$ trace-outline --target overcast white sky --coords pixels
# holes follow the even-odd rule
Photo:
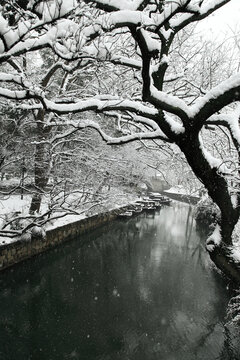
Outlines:
[[[227,4],[222,7],[222,8],[217,10],[214,14],[210,16],[206,19],[200,22],[200,23],[197,28],[205,31],[205,36],[215,38],[219,36],[222,37],[227,34],[231,34],[230,27],[234,30],[238,27],[240,31],[240,0],[232,0]]]

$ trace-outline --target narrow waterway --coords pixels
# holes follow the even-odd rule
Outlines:
[[[77,240],[18,265],[0,274],[0,360],[120,360],[176,360],[213,359],[229,360],[240,359],[239,350],[234,347],[224,325],[226,307],[230,296],[225,283],[212,267],[204,248],[204,243],[196,229],[189,205],[175,204],[170,207],[165,207],[153,214],[142,214],[127,221],[118,220],[83,237],[84,245]]]

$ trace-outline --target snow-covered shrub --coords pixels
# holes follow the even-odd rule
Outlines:
[[[34,226],[33,228],[32,226],[31,233],[32,238],[37,239],[44,239],[46,237],[46,233],[44,229],[42,227],[38,226]]]
[[[198,203],[195,208],[194,215],[196,222],[207,225],[216,224],[216,223],[220,216],[220,213],[219,209],[215,203],[208,197],[203,197]]]
[[[32,238],[30,233],[29,232],[25,232],[27,233],[22,234],[20,238],[21,241],[27,242],[31,242],[31,238]]]

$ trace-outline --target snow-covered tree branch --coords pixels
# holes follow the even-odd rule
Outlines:
[[[214,12],[217,16],[218,10],[232,0],[210,0],[202,1],[186,0],[166,1],[126,0],[122,1],[110,0],[86,0],[78,2],[72,0],[36,1],[29,2],[28,8],[20,8],[20,13],[13,12],[10,18],[7,9],[3,5],[0,21],[0,46],[1,80],[0,97],[13,106],[33,113],[38,127],[39,137],[35,143],[36,147],[50,146],[56,141],[50,129],[54,127],[64,129],[62,139],[73,131],[74,135],[85,129],[95,129],[108,144],[119,144],[131,142],[134,140],[153,139],[174,143],[183,153],[196,176],[204,185],[221,212],[220,226],[222,239],[225,244],[232,244],[231,235],[240,213],[240,190],[236,186],[233,193],[227,169],[228,159],[221,154],[219,160],[206,139],[207,128],[215,127],[222,132],[223,126],[227,136],[221,136],[221,141],[227,140],[226,149],[234,149],[234,178],[239,177],[239,114],[235,104],[240,101],[240,78],[238,65],[225,55],[231,65],[231,69],[220,71],[220,60],[214,57],[213,51],[207,64],[202,59],[209,51],[198,38],[196,47],[190,46],[188,33],[194,36],[193,24],[202,20]],[[30,75],[25,71],[22,56],[29,53],[41,56]],[[45,74],[40,74],[41,62],[44,51],[48,48],[50,63],[45,65]]]

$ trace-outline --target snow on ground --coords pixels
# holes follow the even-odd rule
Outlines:
[[[22,200],[20,194],[16,194],[12,195],[4,196],[0,197],[0,229],[8,218],[14,214],[24,216],[28,215],[28,212],[31,200],[31,195],[24,195]],[[17,239],[16,238],[4,237],[0,237],[0,246],[3,245],[11,243],[17,241]],[[45,202],[43,202],[43,211],[45,211],[47,207]]]
[[[20,212],[25,215],[28,211],[31,200],[31,195],[24,195],[22,200],[20,194],[15,194],[17,195],[11,195],[4,197],[0,197],[0,215],[1,217],[8,214],[15,212]]]
[[[198,189],[191,187],[185,187],[182,185],[177,185],[173,186],[169,189],[168,190],[164,190],[164,192],[168,193],[172,193],[182,195],[195,196],[199,197],[199,189]]]
[[[182,185],[178,185],[174,186],[167,190],[165,190],[165,192],[174,193],[184,195],[188,195],[188,191],[185,189],[184,188]]]
[[[6,216],[7,216],[14,213],[21,213],[21,215],[27,215],[28,213],[29,208],[31,200],[31,195],[24,195],[22,200],[20,194],[13,194],[15,195],[10,195],[5,197],[1,197],[0,200],[0,226],[1,226]],[[45,212],[47,209],[47,199],[43,199],[43,203],[41,209],[42,212]]]
[[[62,216],[63,212],[56,212],[52,215],[55,217],[61,216],[58,218],[52,219],[44,226],[45,230],[49,230],[69,224],[69,223],[78,221],[90,216],[98,213],[115,209],[119,208],[132,202],[136,201],[136,195],[119,191],[119,190],[114,189],[115,196],[110,197],[103,203],[93,208],[89,211],[86,207],[85,210],[77,209],[73,209],[79,212],[79,214],[64,214],[66,216]],[[0,229],[8,218],[14,215],[19,216],[27,216],[29,209],[31,201],[31,195],[24,194],[22,200],[20,194],[18,195],[11,195],[3,197],[4,196],[0,197]],[[0,236],[0,246],[14,242],[18,240],[18,238],[13,238]],[[49,199],[46,195],[42,201],[41,210],[41,214],[47,213],[48,207]],[[71,200],[72,204],[76,201],[79,194],[69,196],[67,200]]]
[[[79,215],[71,214],[64,216],[64,217],[53,220],[50,220],[50,222],[46,224],[45,228],[47,229],[45,230],[51,230],[56,228],[59,227],[69,224],[69,223],[78,221],[83,219],[87,217],[86,216],[84,212],[83,214]]]

